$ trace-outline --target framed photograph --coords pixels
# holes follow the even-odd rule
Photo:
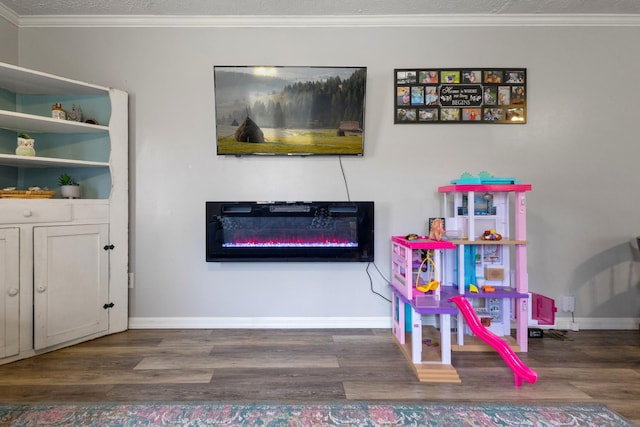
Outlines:
[[[449,121],[451,122],[456,121],[456,122],[460,120],[460,109],[456,108],[441,108],[441,121]]]
[[[521,108],[509,108],[511,109],[507,109],[507,120],[515,122],[518,121],[523,121],[524,119],[524,110]]]
[[[421,121],[437,121],[439,117],[438,116],[438,109],[436,108],[421,108],[419,109],[418,110],[418,120]]]
[[[527,120],[527,77],[525,68],[449,68],[445,69],[431,68],[395,69],[395,93],[394,124],[435,124],[439,123],[454,124],[525,124]]]
[[[441,71],[441,81],[444,83],[450,84],[455,83],[460,83],[460,71],[454,70],[448,70],[446,71]]]
[[[462,83],[468,83],[473,84],[480,83],[482,78],[481,75],[481,71],[477,70],[467,70],[462,72]]]
[[[484,263],[498,264],[502,264],[502,247],[499,245],[482,245],[483,259]]]
[[[425,105],[425,87],[421,86],[412,86],[411,89],[411,105]]]
[[[396,117],[396,121],[399,122],[415,122],[416,120],[416,110],[411,108],[401,108],[396,110],[397,115]]]
[[[425,104],[428,106],[436,106],[438,103],[438,90],[437,86],[426,86],[425,89]]]
[[[498,86],[498,105],[510,105],[511,103],[511,88],[508,86]]]
[[[401,86],[396,88],[397,100],[397,105],[400,106],[410,105],[410,87],[406,86]]]
[[[483,119],[483,120],[488,121],[502,121],[503,117],[501,108],[484,108]]]
[[[505,82],[506,83],[512,83],[516,84],[520,83],[524,83],[525,79],[525,75],[523,71],[508,71],[506,72],[507,78]]]
[[[463,108],[462,111],[462,120],[465,121],[469,121],[482,120],[482,117],[481,108]]]
[[[525,93],[524,86],[513,86],[509,89],[511,89],[511,104],[524,104],[525,100]]]
[[[400,70],[396,72],[396,83],[399,84],[407,84],[416,83],[417,81],[417,72],[413,70]]]
[[[439,81],[438,72],[434,70],[429,70],[431,71],[420,71],[419,74],[419,83],[428,84],[435,84],[439,83]]]
[[[499,71],[493,70],[487,70],[485,71],[484,72],[484,77],[483,81],[486,83],[502,83],[503,73]]]

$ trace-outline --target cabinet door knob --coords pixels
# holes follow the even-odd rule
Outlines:
[[[10,288],[8,292],[8,295],[12,297],[17,295],[19,291],[18,289],[14,287],[15,288]]]
[[[23,212],[23,216],[26,217],[31,217],[32,215],[32,211],[28,209],[25,209]]]
[[[45,291],[46,291],[46,286],[40,285],[42,286],[38,286],[37,289],[38,292],[41,293]]]

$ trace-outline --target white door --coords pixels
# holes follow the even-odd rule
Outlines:
[[[108,306],[109,302],[108,281],[108,266],[109,254],[105,247],[108,243],[108,224],[91,225],[34,227],[34,346],[36,350],[85,337],[93,338],[108,330]]]
[[[0,358],[7,357],[18,354],[19,350],[19,334],[20,330],[19,319],[19,229],[15,228],[5,228],[0,230]]]

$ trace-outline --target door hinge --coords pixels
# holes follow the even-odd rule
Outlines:
[[[105,310],[111,308],[115,307],[114,306],[114,304],[115,303],[111,302],[107,304],[102,305]]]
[[[108,245],[105,245],[104,248],[105,251],[109,250],[113,250],[114,249],[114,245],[112,244]]]

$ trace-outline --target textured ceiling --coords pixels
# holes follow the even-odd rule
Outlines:
[[[0,4],[21,17],[40,15],[164,15],[199,16],[276,15],[405,15],[428,14],[487,14],[494,15],[531,14],[640,14],[640,0],[431,0],[180,0],[0,0]]]

